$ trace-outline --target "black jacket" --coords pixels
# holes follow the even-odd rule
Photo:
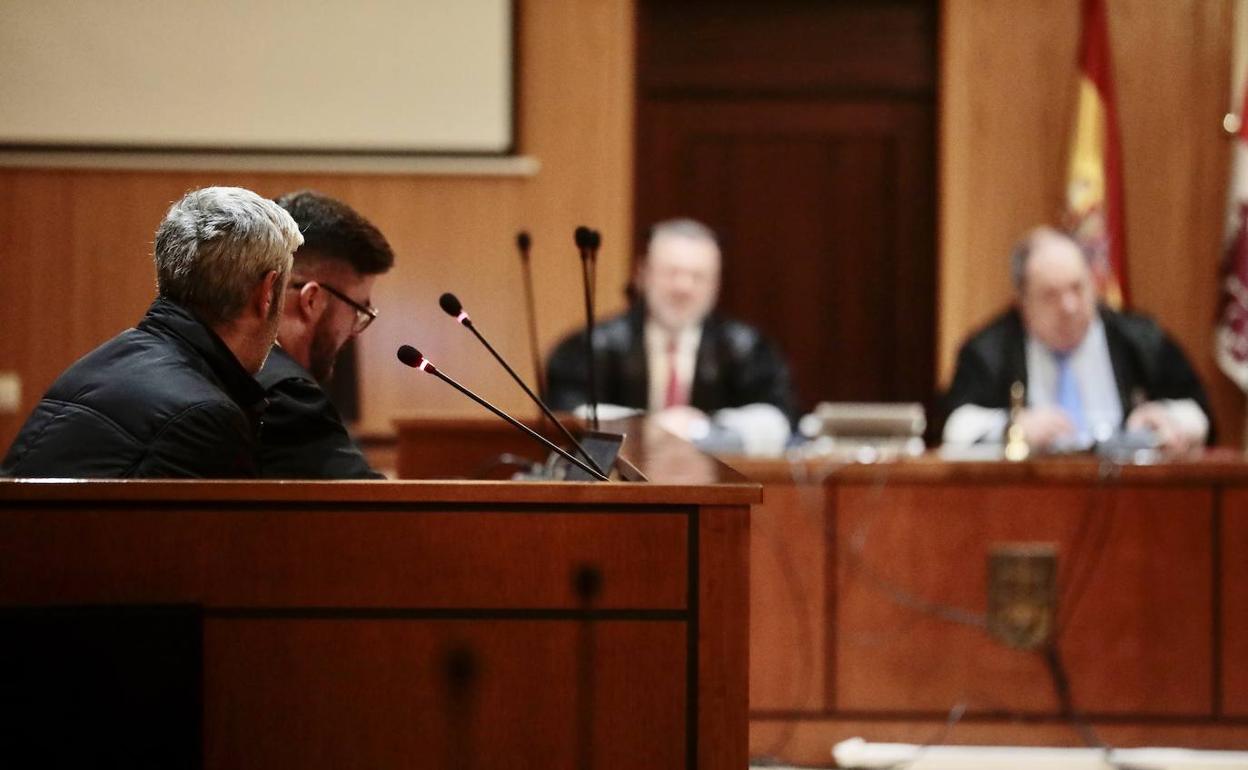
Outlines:
[[[754,328],[743,323],[712,315],[704,321],[690,397],[691,405],[709,414],[724,408],[740,407],[753,403],[767,403],[776,406],[792,421],[795,415],[795,405],[788,365],[775,347]],[[644,340],[645,309],[639,303],[627,312],[595,326],[595,374],[598,402],[643,409],[648,409],[648,370]],[[570,410],[589,402],[585,331],[581,331],[563,340],[550,356],[547,367],[548,402],[553,409]]]
[[[1124,420],[1138,402],[1165,399],[1193,399],[1210,419],[1209,442],[1213,442],[1213,418],[1203,386],[1182,351],[1151,318],[1142,315],[1117,312],[1101,306],[1099,314],[1103,324]],[[1009,407],[1009,389],[1015,381],[1027,383],[1025,343],[1026,335],[1019,311],[1012,309],[997,318],[966,342],[959,353],[954,378],[945,400],[945,415],[966,403],[988,408],[1004,409]]]
[[[268,478],[379,479],[385,477],[373,470],[349,434],[337,410],[311,374],[279,347],[275,345],[257,378],[268,398],[260,447],[261,475]]]
[[[30,477],[152,478],[156,477],[219,478],[256,476],[255,437],[263,404],[263,391],[219,338],[182,306],[159,298],[136,327],[124,332],[77,361],[56,380],[30,415],[0,466],[0,475]]]

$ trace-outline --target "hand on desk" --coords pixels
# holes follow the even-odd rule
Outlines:
[[[1161,449],[1171,453],[1181,453],[1186,452],[1203,443],[1203,436],[1194,435],[1185,429],[1164,404],[1155,401],[1141,404],[1131,412],[1126,422],[1126,427],[1130,430],[1148,430],[1155,434]]]
[[[697,441],[706,437],[710,431],[710,421],[707,415],[699,409],[689,406],[675,406],[652,414],[651,418],[666,430],[690,441]]]
[[[1057,439],[1073,436],[1075,427],[1063,410],[1054,406],[1043,406],[1022,409],[1017,422],[1022,428],[1028,444],[1034,449],[1045,449],[1051,447]]]

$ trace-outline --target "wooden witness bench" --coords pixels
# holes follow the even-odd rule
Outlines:
[[[743,768],[747,758],[748,519],[760,487],[680,442],[631,438],[623,453],[649,481],[556,484],[495,481],[321,482],[0,481],[0,611],[10,632],[51,613],[99,612],[126,608],[188,608],[202,626],[202,766],[209,768],[586,767]]]

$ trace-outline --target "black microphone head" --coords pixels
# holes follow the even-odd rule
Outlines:
[[[419,351],[413,347],[405,344],[399,347],[397,351],[397,357],[401,362],[410,367],[418,367],[423,359],[423,357]]]
[[[462,305],[455,295],[449,292],[443,293],[439,299],[439,305],[447,314],[453,317],[458,317],[463,310]]]
[[[531,246],[532,240],[530,234],[526,231],[520,231],[516,237],[517,246],[523,255],[527,255],[528,252]]]
[[[574,233],[574,238],[576,246],[580,249],[585,250],[591,248],[592,236],[593,231],[589,228],[585,226],[578,226]]]
[[[595,229],[591,229],[590,234],[589,247],[591,251],[596,251],[600,248],[602,240],[600,232]]]

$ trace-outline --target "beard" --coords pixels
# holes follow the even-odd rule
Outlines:
[[[333,374],[335,362],[342,345],[336,341],[328,324],[321,323],[317,328],[313,336],[309,352],[309,371],[317,381],[323,383],[329,381]]]

